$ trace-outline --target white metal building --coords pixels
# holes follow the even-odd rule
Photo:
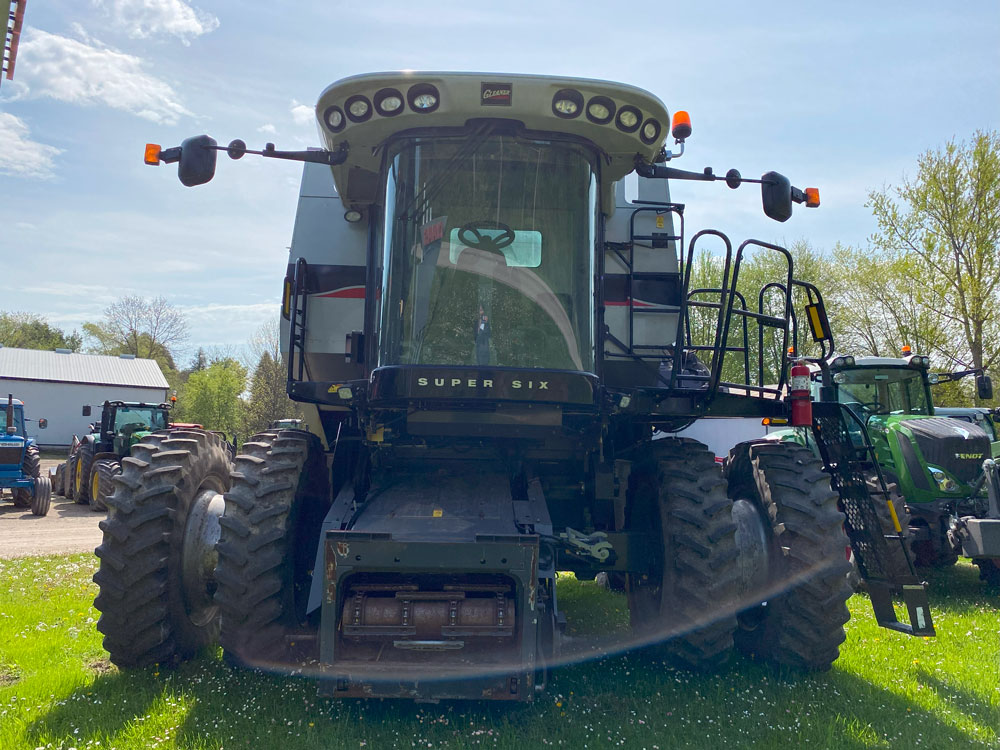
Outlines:
[[[25,403],[25,416],[32,420],[26,424],[27,434],[44,446],[69,446],[74,434],[81,435],[89,431],[90,422],[100,419],[100,408],[105,400],[140,401],[150,403],[160,403],[166,400],[169,386],[155,360],[133,358],[129,355],[111,356],[72,353],[68,350],[45,351],[10,348],[0,346],[0,392],[5,397],[9,392]],[[39,431],[36,420],[42,417],[48,420],[48,428]],[[87,404],[94,408],[91,417],[82,416],[82,406]]]

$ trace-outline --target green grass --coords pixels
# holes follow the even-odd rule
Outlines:
[[[852,598],[848,639],[834,668],[827,674],[808,676],[781,672],[739,657],[722,673],[706,676],[675,670],[644,654],[626,654],[561,668],[536,704],[520,706],[464,702],[422,706],[398,701],[340,702],[317,697],[313,682],[231,670],[216,652],[176,668],[120,673],[107,662],[95,624],[94,556],[0,560],[0,748],[75,747],[293,748],[476,747],[531,749],[539,747],[600,748],[762,747],[801,748],[995,747],[1000,725],[1000,687],[998,683],[1000,600],[981,586],[973,567],[962,564],[932,580],[932,599],[938,631],[937,639],[910,638],[877,628],[865,597]],[[576,635],[625,628],[624,597],[599,591],[593,584],[563,579],[558,590]]]

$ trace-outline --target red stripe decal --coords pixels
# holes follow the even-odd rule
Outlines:
[[[364,286],[352,286],[317,295],[317,297],[330,298],[336,298],[365,299],[365,290]]]
[[[605,300],[605,306],[629,306],[629,300],[621,301],[609,301]],[[656,305],[638,300],[632,300],[632,307],[655,307]]]

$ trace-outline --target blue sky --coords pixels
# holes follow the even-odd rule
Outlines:
[[[144,142],[178,145],[185,136],[206,132],[223,143],[240,136],[254,149],[269,141],[288,149],[319,145],[311,107],[322,90],[335,80],[356,73],[400,69],[545,73],[615,80],[647,88],[673,109],[689,110],[695,129],[679,168],[738,168],[748,178],[776,168],[801,187],[819,186],[824,204],[817,212],[800,209],[786,225],[765,220],[753,185],[732,193],[721,184],[677,185],[673,198],[688,204],[688,233],[711,226],[737,237],[790,243],[803,238],[824,251],[839,242],[863,246],[875,227],[865,203],[867,192],[913,173],[919,153],[1000,125],[1000,2],[990,1],[885,3],[668,3],[433,2],[262,2],[158,0],[29,0],[15,78],[0,85],[0,253],[8,280],[1,309],[36,311],[66,330],[100,318],[103,309],[121,294],[164,295],[186,313],[191,333],[188,347],[241,344],[276,311],[297,198],[298,164],[248,158],[236,164],[223,159],[214,182],[196,189],[182,188],[172,166],[148,167],[141,162]]]

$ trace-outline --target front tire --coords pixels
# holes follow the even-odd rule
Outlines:
[[[222,610],[221,643],[228,659],[242,666],[254,666],[266,662],[290,660],[288,637],[304,626],[320,527],[329,505],[329,486],[323,449],[316,437],[299,429],[262,432],[244,443],[236,460],[232,489],[226,493],[217,571],[218,589],[215,597]]]
[[[91,473],[91,510],[98,512],[107,511],[107,500],[114,492],[114,477],[121,473],[121,465],[119,461],[112,459],[99,459],[94,463]]]
[[[732,502],[726,497],[725,482],[710,450],[693,440],[670,438],[655,441],[650,448],[650,460],[632,472],[634,483],[629,501],[629,527],[651,529],[659,539],[660,558],[649,575],[628,574],[626,582],[632,628],[639,639],[649,642],[669,637],[663,646],[668,655],[688,668],[700,669],[716,667],[726,662],[732,650],[736,620],[734,612],[737,593],[735,530],[731,517]],[[665,623],[670,627],[668,633],[661,632]]]
[[[973,563],[979,567],[979,576],[988,586],[996,589],[1000,589],[1000,559],[996,558],[974,558]]]
[[[849,543],[843,529],[844,515],[838,509],[838,499],[820,460],[809,450],[794,443],[767,442],[738,447],[730,456],[727,466],[730,494],[738,511],[755,512],[760,531],[759,541],[752,533],[741,533],[741,549],[756,549],[762,541],[764,569],[753,572],[746,593],[750,600],[767,600],[740,612],[736,644],[742,651],[781,665],[808,670],[827,671],[839,655],[839,646],[846,638],[844,627],[850,616],[846,603],[851,594],[846,575],[850,567],[844,552]]]
[[[34,481],[34,494],[30,506],[32,514],[38,516],[45,516],[49,512],[51,501],[51,481],[49,477],[36,477]]]
[[[87,442],[83,442],[78,447],[72,462],[72,479],[74,500],[78,504],[87,504],[90,500],[90,476],[95,454],[94,444]]]
[[[25,448],[24,455],[22,461],[22,474],[27,477],[37,480],[41,476],[40,467],[40,457],[38,449],[36,445],[30,445]],[[12,492],[12,498],[15,506],[25,508],[33,507],[33,499],[34,495],[31,489],[23,488],[15,488]],[[36,491],[38,482],[36,482]]]
[[[122,461],[122,474],[115,479],[115,491],[108,499],[108,517],[99,524],[105,535],[96,552],[101,565],[93,580],[101,587],[94,606],[102,613],[97,624],[112,662],[121,667],[136,667],[156,663],[169,663],[188,658],[218,638],[219,612],[213,600],[218,519],[223,507],[222,494],[230,487],[230,463],[220,436],[201,430],[157,431],[132,447],[132,455]]]

